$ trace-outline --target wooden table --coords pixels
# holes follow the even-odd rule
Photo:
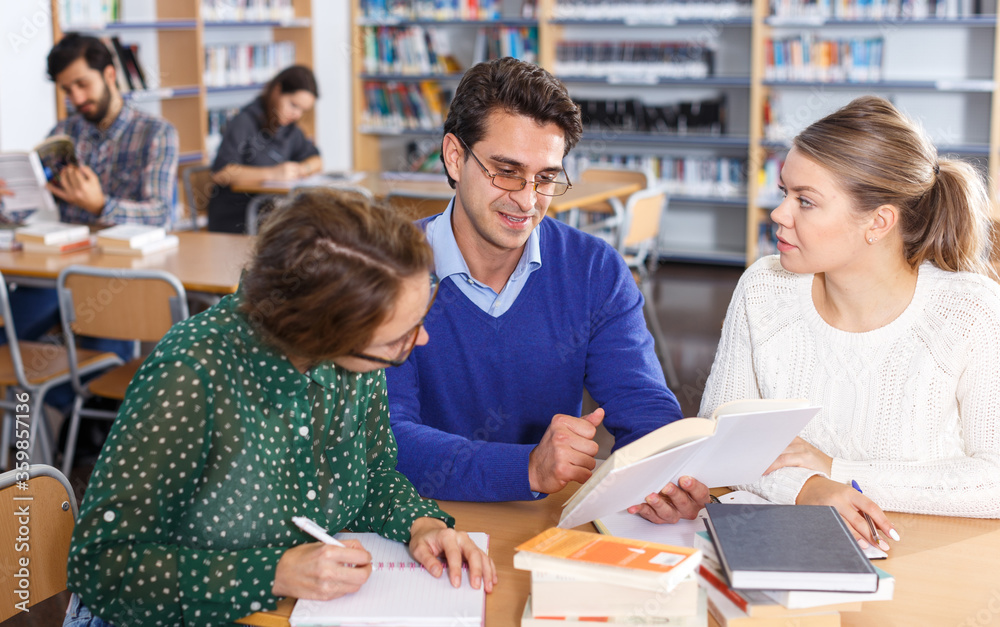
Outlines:
[[[969,519],[889,513],[902,541],[893,543],[889,558],[875,563],[896,578],[893,601],[865,603],[862,612],[842,612],[842,623],[845,627],[924,626],[968,627],[1000,624],[1000,577],[996,563],[1000,555],[1000,520]],[[486,627],[518,627],[530,585],[530,573],[513,569],[512,560],[515,546],[557,523],[562,505],[576,490],[577,484],[573,484],[557,494],[535,502],[479,503],[441,502],[441,507],[456,518],[458,530],[487,531],[490,535],[490,553],[498,569],[500,582],[486,602]],[[263,627],[287,627],[293,601],[285,599],[276,611],[255,614],[240,622]],[[589,524],[578,529],[594,530]],[[709,625],[718,626],[710,616]]]
[[[59,272],[66,267],[76,264],[105,268],[142,269],[157,269],[169,272],[178,278],[187,291],[223,295],[236,292],[242,268],[250,260],[253,238],[242,235],[200,232],[178,232],[179,244],[177,249],[136,257],[103,254],[97,247],[75,253],[57,255],[17,252],[0,252],[0,270],[6,280],[24,279],[25,283],[39,286],[54,287]]]
[[[549,215],[574,208],[596,204],[613,197],[623,196],[639,190],[642,186],[636,183],[594,182],[576,182],[566,194],[552,198],[549,208]],[[354,183],[346,181],[330,187],[362,187],[370,191],[377,198],[383,198],[391,192],[403,192],[415,195],[425,195],[431,198],[439,198],[453,195],[454,191],[448,185],[443,177],[440,181],[414,180],[387,180],[379,173],[365,173],[364,178]],[[240,193],[263,194],[286,194],[300,184],[297,180],[286,182],[273,182],[269,185],[243,186],[233,186],[233,191]]]

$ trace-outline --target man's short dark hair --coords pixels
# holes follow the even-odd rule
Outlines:
[[[47,72],[50,79],[54,81],[59,74],[78,59],[85,59],[89,67],[103,73],[104,69],[113,63],[111,53],[105,44],[98,38],[83,35],[73,32],[66,34],[52,49],[47,58]]]
[[[444,126],[444,134],[452,133],[471,147],[481,139],[485,132],[485,122],[491,112],[498,111],[529,117],[542,124],[554,123],[563,130],[565,141],[564,157],[576,145],[582,134],[582,125],[579,108],[573,101],[562,83],[542,67],[510,57],[476,64],[466,72],[455,91]],[[456,182],[448,174],[448,182],[454,189]]]

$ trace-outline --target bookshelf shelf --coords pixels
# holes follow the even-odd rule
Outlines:
[[[721,265],[744,266],[746,261],[745,252],[741,250],[733,250],[729,251],[713,249],[701,249],[691,248],[687,249],[667,247],[660,247],[657,252],[662,259],[680,262],[697,263],[704,263]]]
[[[964,156],[969,156],[988,157],[991,153],[989,145],[985,144],[951,144],[941,143],[937,145],[938,154],[954,154]],[[790,150],[791,144],[786,142],[765,139],[760,141],[760,146],[769,151],[778,152]]]
[[[874,19],[852,19],[821,17],[780,17],[772,16],[765,19],[764,23],[775,28],[859,27],[900,28],[926,28],[959,26],[978,27],[996,27],[997,19],[995,15],[984,15],[959,18],[926,18],[906,19],[896,18]]]
[[[749,137],[734,135],[713,135],[650,133],[622,131],[610,129],[597,132],[584,132],[582,141],[601,141],[611,143],[629,143],[659,146],[695,146],[741,148],[746,149],[749,145]]]
[[[193,97],[199,95],[200,87],[196,86],[190,86],[186,87],[164,88],[134,91],[122,94],[124,99],[139,102],[147,102],[177,98]]]
[[[207,29],[251,28],[309,28],[313,25],[311,19],[304,18],[285,21],[252,21],[248,20],[240,21],[236,20],[230,21],[224,21],[220,20],[212,21],[205,21],[203,26]]]
[[[413,129],[399,128],[383,128],[363,127],[357,130],[360,134],[365,135],[380,137],[409,136],[417,137],[422,136],[440,136],[443,132],[442,128]]]
[[[198,152],[181,153],[178,158],[179,164],[195,164],[200,163],[204,158],[204,154],[200,151],[196,151]]]
[[[917,81],[896,80],[876,81],[796,81],[766,80],[761,83],[767,87],[796,88],[802,89],[817,88],[844,89],[868,92],[921,91],[947,92],[958,93],[974,92],[991,93],[994,88],[994,81],[986,79],[943,79],[941,80]]]
[[[210,94],[238,92],[245,91],[259,91],[264,87],[264,83],[248,83],[250,84],[220,86],[206,87],[206,93]]]
[[[711,205],[716,206],[739,207],[747,207],[747,198],[745,194],[738,196],[701,196],[691,195],[671,194],[669,200],[670,204],[697,205]]]
[[[667,19],[660,21],[635,20],[627,18],[617,19],[593,19],[559,18],[550,20],[550,24],[558,26],[610,27],[639,28],[652,28],[698,26],[731,27],[749,28],[753,25],[752,19],[748,17],[720,17],[718,18],[689,18]]]
[[[418,26],[452,26],[475,27],[505,26],[510,27],[533,27],[539,24],[538,20],[531,18],[506,18],[479,20],[445,19],[440,20],[430,19],[406,19],[384,18],[363,18],[356,21],[357,26],[378,26],[395,27]]]
[[[670,78],[650,77],[648,80],[628,75],[618,76],[593,77],[585,76],[567,76],[561,75],[557,77],[565,83],[576,83],[581,84],[585,83],[628,87],[687,86],[730,88],[751,88],[751,79],[747,77],[736,77],[714,76],[702,78]]]
[[[401,82],[426,81],[430,80],[437,81],[457,81],[461,79],[463,75],[462,73],[454,73],[450,74],[361,74],[359,78],[364,81],[388,82],[389,81]]]

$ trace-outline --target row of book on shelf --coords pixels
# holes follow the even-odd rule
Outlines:
[[[689,133],[711,135],[720,135],[726,133],[727,101],[725,94],[716,97],[694,101],[682,101],[657,104],[635,98],[613,99],[589,99],[573,98],[580,108],[585,132],[602,133],[607,138],[613,138],[614,134],[607,131],[679,134]]]
[[[201,0],[200,12],[203,20],[207,22],[222,21],[274,21],[283,22],[291,20],[295,17],[293,0]]]
[[[818,18],[879,20],[884,19],[902,19],[957,18],[996,14],[996,0],[802,0],[771,0],[771,14],[777,18],[800,19]]]
[[[363,86],[365,96],[366,106],[361,115],[363,127],[378,129],[432,130],[442,128],[446,103],[450,100],[450,95],[444,92],[436,81],[406,82],[384,82],[366,81]]]
[[[649,41],[573,41],[563,40],[556,44],[555,74],[562,76],[607,78],[612,77],[623,80],[650,80],[662,78],[704,78],[714,75],[714,50],[706,46],[694,45],[689,42]]]
[[[572,180],[578,179],[581,172],[591,167],[627,169],[646,173],[648,179],[674,195],[708,197],[731,199],[745,198],[745,172],[748,163],[745,158],[708,156],[702,157],[690,156],[637,155],[593,154],[579,151],[566,157],[566,166]]]
[[[121,21],[121,0],[58,0],[57,9],[63,31],[71,30],[75,27],[84,26],[91,27],[100,26],[107,23]]]
[[[136,43],[123,43],[118,36],[104,36],[100,38],[110,51],[116,74],[116,84],[121,93],[144,90],[154,86],[147,79],[147,74],[142,64],[139,60],[139,49]]]
[[[361,14],[364,18],[372,20],[496,20],[501,18],[503,7],[502,0],[361,0]],[[523,0],[519,16],[530,17],[534,14],[534,0]]]
[[[177,236],[167,234],[164,228],[145,225],[127,224],[113,226],[99,231],[94,236],[87,225],[77,225],[58,222],[39,222],[19,227],[13,230],[12,242],[8,242],[8,249],[21,250],[27,253],[54,254],[66,254],[89,249],[97,245],[105,255],[141,256],[177,248],[179,241]]]
[[[552,13],[554,19],[595,20],[622,20],[631,23],[663,24],[678,20],[711,20],[722,21],[738,18],[748,18],[752,16],[752,3],[748,0],[739,1],[727,0],[706,1],[702,0],[683,0],[667,2],[663,0],[626,0],[621,2],[604,0],[575,0],[567,2],[555,2]]]
[[[765,40],[765,80],[780,81],[863,82],[873,82],[882,80],[882,72],[884,41],[882,37],[852,37],[825,39],[809,31],[794,36]]]
[[[364,54],[364,69],[367,74],[442,74],[458,72],[461,68],[450,53],[447,39],[439,29],[417,26],[401,27],[372,26],[363,28]]]
[[[204,82],[207,87],[222,87],[257,84],[267,82],[280,70],[295,63],[295,44],[291,42],[275,42],[262,44],[247,44],[207,45],[204,50],[205,58]]]

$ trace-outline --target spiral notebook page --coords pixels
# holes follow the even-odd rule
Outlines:
[[[406,545],[386,539],[373,533],[342,533],[335,536],[341,540],[356,539],[372,554],[372,574],[358,592],[330,601],[298,600],[290,618],[291,627],[356,626],[360,627],[386,625],[402,627],[480,627],[484,620],[485,594],[482,588],[474,590],[469,583],[467,568],[463,568],[462,588],[452,587],[446,571],[440,578],[435,578],[428,573],[410,556]],[[485,552],[488,547],[488,535],[484,533],[469,533],[470,538]]]

